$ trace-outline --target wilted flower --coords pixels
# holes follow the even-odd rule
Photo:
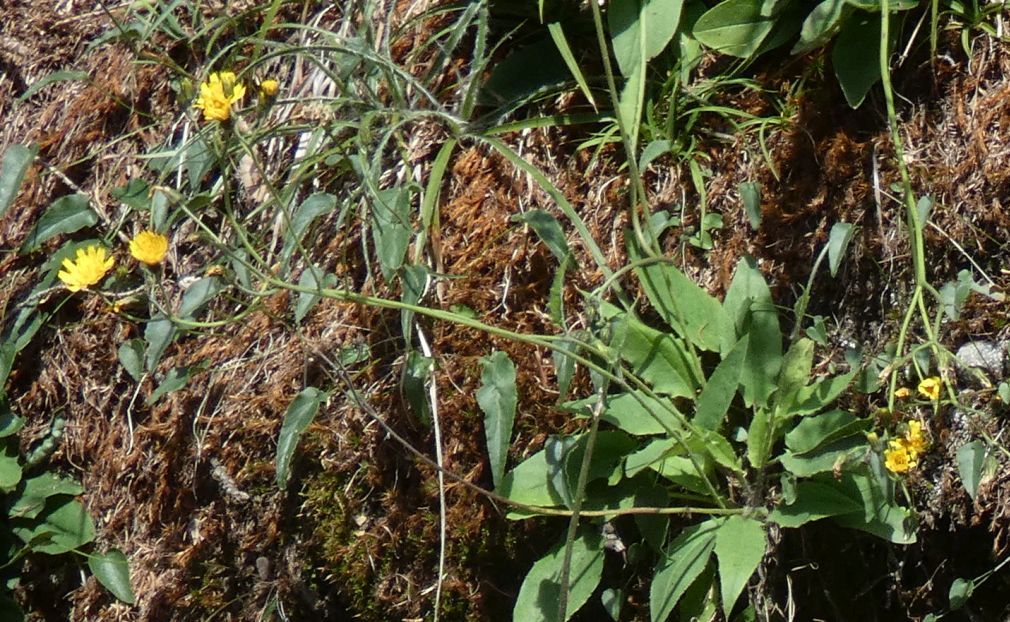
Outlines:
[[[194,104],[195,107],[203,110],[205,120],[212,121],[226,121],[230,119],[231,106],[242,98],[246,91],[245,87],[236,81],[236,76],[232,71],[211,73],[207,81],[200,85],[200,95]]]
[[[61,265],[63,269],[57,275],[71,292],[76,292],[87,288],[100,282],[105,275],[111,270],[115,262],[113,257],[107,256],[105,248],[97,245],[92,245],[82,249],[77,249],[75,259],[64,259]]]
[[[267,79],[260,82],[259,88],[261,95],[265,98],[271,98],[277,95],[279,88],[279,81],[272,79]]]
[[[165,236],[153,231],[145,230],[135,236],[129,243],[129,251],[133,257],[142,262],[151,266],[156,265],[162,261],[167,253],[168,245],[168,241]]]
[[[941,386],[941,380],[937,377],[929,377],[922,380],[919,384],[917,389],[922,396],[934,401],[938,400],[940,396]]]
[[[911,390],[905,386],[900,388],[896,389],[894,393],[894,397],[898,399],[902,399],[907,398],[911,396]]]

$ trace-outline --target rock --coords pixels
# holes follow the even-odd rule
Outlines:
[[[994,380],[1003,379],[1007,353],[1005,346],[992,341],[979,340],[965,343],[956,351],[956,356],[961,367],[978,369],[988,374]]]

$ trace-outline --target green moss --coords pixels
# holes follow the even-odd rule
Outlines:
[[[307,478],[303,490],[302,514],[309,532],[310,548],[320,552],[313,561],[315,565],[314,578],[322,592],[336,589],[343,604],[361,620],[378,620],[385,619],[383,608],[373,594],[374,575],[366,544],[354,534],[355,528],[352,514],[348,511],[349,503],[344,491],[347,483],[343,477],[325,472]]]
[[[220,611],[229,605],[232,599],[228,598],[228,589],[226,585],[226,578],[230,571],[227,567],[212,561],[208,561],[199,564],[194,579],[199,583],[189,591],[191,605],[195,610],[207,613]]]

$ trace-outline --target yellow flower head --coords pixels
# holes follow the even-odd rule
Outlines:
[[[242,98],[245,94],[246,90],[244,86],[236,81],[235,73],[226,71],[213,73],[209,76],[208,81],[200,84],[200,95],[194,104],[195,107],[203,110],[205,121],[226,121],[230,119],[231,106]]]
[[[168,241],[166,237],[153,231],[145,230],[135,236],[129,243],[129,250],[132,256],[143,263],[153,266],[161,262],[164,258],[167,252],[168,246]]]
[[[922,396],[934,401],[938,400],[940,396],[941,386],[941,380],[937,377],[930,377],[922,380],[919,384],[917,389]]]
[[[916,457],[920,454],[924,452],[927,446],[927,440],[923,434],[922,423],[917,420],[912,420],[908,422],[908,429],[903,439],[901,439],[902,443],[907,450]]]
[[[96,245],[92,245],[82,249],[77,249],[75,260],[64,259],[61,265],[63,269],[57,275],[71,292],[76,292],[99,283],[113,266],[115,262],[114,258],[106,255],[106,248]]]
[[[910,453],[901,441],[891,440],[888,448],[884,453],[884,464],[887,469],[894,473],[899,474],[905,473],[917,466],[917,460],[918,456]]]
[[[907,398],[911,396],[911,390],[905,386],[900,388],[896,389],[894,393],[894,397],[898,399],[902,399]]]
[[[261,95],[265,98],[271,98],[277,95],[279,88],[279,81],[272,79],[266,79],[261,82],[259,88]]]

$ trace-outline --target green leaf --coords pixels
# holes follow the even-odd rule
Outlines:
[[[576,361],[573,355],[577,353],[577,346],[570,341],[566,340],[560,342],[556,342],[558,347],[552,351],[552,359],[555,369],[558,388],[559,400],[565,399],[568,394],[574,376]]]
[[[852,382],[858,371],[853,371],[843,375],[820,379],[809,385],[797,390],[794,402],[789,411],[793,414],[805,415],[819,411],[833,403],[837,398]]]
[[[760,226],[762,221],[761,200],[761,185],[757,182],[743,182],[738,186],[741,197],[751,228],[757,230]]]
[[[123,602],[131,605],[136,603],[136,598],[130,583],[130,574],[128,560],[122,552],[115,548],[102,555],[91,554],[88,558],[89,568],[101,584],[107,588],[116,598]]]
[[[175,337],[176,329],[170,320],[160,313],[151,318],[145,327],[144,338],[147,344],[145,355],[145,364],[148,371],[154,371],[165,350]]]
[[[597,107],[591,90],[585,77],[582,72],[565,35],[561,22],[553,22],[547,25],[549,33],[566,65],[576,82],[582,94],[594,109]]]
[[[577,441],[575,437],[568,435],[550,435],[545,443],[544,448],[548,471],[547,475],[551,486],[558,494],[566,507],[570,508],[574,506],[573,491],[576,489],[574,485],[569,486],[569,481],[566,476],[565,465],[567,454],[575,445]]]
[[[121,202],[137,210],[147,210],[150,206],[151,201],[150,192],[150,188],[147,182],[141,179],[134,179],[130,180],[126,185],[115,188],[110,191],[110,195]]]
[[[832,517],[833,521],[844,528],[861,530],[871,534],[895,544],[907,545],[915,543],[917,539],[915,517],[910,509],[892,505],[883,509],[880,514],[867,522],[862,511]]]
[[[24,420],[13,413],[8,404],[2,388],[0,388],[0,439],[7,438],[16,434],[24,427]],[[0,383],[1,387],[3,383]]]
[[[0,164],[0,218],[4,215],[13,202],[19,190],[25,174],[33,161],[37,151],[36,146],[28,147],[14,143],[7,148]]]
[[[728,315],[734,321],[738,337],[748,336],[749,342],[747,356],[741,375],[744,400],[747,405],[766,405],[769,397],[776,389],[775,381],[782,366],[782,337],[776,309],[772,300],[770,291],[753,258],[743,257],[738,264],[723,305]]]
[[[933,198],[927,195],[920,197],[916,204],[916,210],[918,217],[918,223],[920,231],[925,227],[929,220],[934,204]]]
[[[382,273],[387,282],[392,280],[396,272],[402,265],[410,239],[411,231],[409,220],[410,200],[410,192],[405,188],[400,187],[378,191],[373,202],[372,217],[372,228],[373,238]]]
[[[561,588],[560,577],[564,560],[564,539],[544,557],[535,563],[523,581],[513,613],[513,622],[558,622],[557,611]],[[589,599],[598,586],[603,570],[604,555],[598,527],[587,525],[580,530],[572,544],[571,561],[570,565],[567,606],[565,620],[570,619]]]
[[[628,76],[664,50],[677,30],[683,5],[683,0],[615,0],[608,6],[607,17],[614,51],[622,75]]]
[[[183,148],[182,163],[186,170],[191,191],[195,191],[200,188],[202,180],[216,163],[216,159],[207,144],[201,136],[197,135]]]
[[[636,273],[653,307],[663,320],[681,336],[703,350],[727,354],[736,344],[733,321],[718,300],[692,281],[671,263],[661,262],[635,268]],[[643,254],[631,243],[628,250],[631,261],[641,259]]]
[[[553,41],[545,37],[512,51],[500,62],[494,64],[487,79],[484,83],[479,99],[480,103],[489,106],[504,106],[506,109],[517,106],[530,97],[551,87],[561,85],[569,79],[570,73]]]
[[[849,487],[851,491],[850,495],[862,499],[863,511],[834,517],[833,520],[841,526],[865,531],[896,544],[910,544],[916,542],[916,531],[914,515],[909,509],[897,505],[895,495],[895,486],[879,455],[871,452],[867,457],[868,467],[861,470],[843,473],[841,482]]]
[[[870,89],[880,80],[880,16],[861,13],[852,15],[845,22],[835,42],[832,52],[832,62],[837,78],[848,103],[853,108],[859,108]]]
[[[959,448],[956,455],[959,474],[964,487],[973,501],[977,498],[978,489],[982,479],[982,475],[986,454],[986,446],[980,441],[976,440],[966,443]]]
[[[663,139],[659,140],[653,140],[646,145],[641,154],[639,162],[639,169],[645,171],[651,163],[655,159],[671,152],[671,141]]]
[[[948,597],[951,611],[961,610],[972,595],[975,587],[974,581],[962,578],[957,578],[952,584],[949,590]]]
[[[822,0],[807,16],[801,28],[799,40],[790,52],[795,55],[803,54],[826,44],[839,29],[846,10],[852,10],[847,0]]]
[[[762,0],[725,0],[710,9],[698,19],[693,30],[694,37],[704,45],[721,53],[747,59],[759,49],[764,39],[773,28],[775,20],[761,14]]]
[[[58,496],[47,499],[45,510],[33,519],[14,519],[10,521],[13,533],[31,547],[33,551],[54,555],[62,554],[81,547],[93,541],[95,537],[95,528],[91,518],[82,504],[71,498]]]
[[[431,425],[432,421],[431,405],[429,402],[428,385],[433,367],[433,359],[425,356],[417,350],[411,350],[407,353],[402,378],[402,390],[406,400],[419,420],[426,425]]]
[[[693,454],[707,454],[720,466],[743,475],[744,474],[739,459],[728,439],[716,431],[702,429],[693,431],[686,439],[686,443]]]
[[[276,454],[276,482],[279,488],[285,488],[290,475],[290,467],[295,450],[303,432],[308,427],[315,417],[321,404],[328,398],[326,393],[314,387],[307,387],[297,395],[287,409],[279,436]]]
[[[637,148],[637,142],[644,106],[646,65],[639,63],[633,67],[631,73],[627,77],[619,98],[617,111],[629,137],[629,142],[632,149]]]
[[[795,402],[797,393],[806,383],[809,378],[812,369],[814,344],[812,340],[804,337],[796,341],[788,350],[783,360],[781,372],[778,381],[778,390],[776,396],[776,404],[781,415],[788,415],[792,406]]]
[[[649,468],[684,488],[704,494],[709,494],[702,477],[712,471],[712,462],[707,453],[699,452],[693,456],[694,460],[685,455],[688,449],[675,439],[656,439],[645,444],[642,448],[626,457],[625,462],[625,474],[629,477],[633,477],[644,469]],[[698,471],[699,466],[704,473]]]
[[[711,622],[721,619],[718,614],[718,599],[714,597],[715,591],[716,574],[714,565],[708,564],[698,577],[684,593],[678,605],[679,621],[684,622]],[[745,613],[737,618],[733,618],[734,622],[743,622],[748,619]]]
[[[768,459],[772,442],[772,431],[774,424],[771,410],[764,408],[759,408],[754,411],[752,420],[747,432],[747,454],[748,460],[753,468],[760,469],[764,467]]]
[[[135,381],[139,382],[143,376],[144,372],[144,344],[143,340],[138,338],[127,341],[121,344],[118,350],[118,359],[121,364],[128,373]]]
[[[606,407],[601,414],[601,420],[606,422],[630,434],[638,436],[649,436],[659,434],[667,434],[682,428],[676,407],[672,399],[652,398],[643,394],[621,393],[607,396]],[[566,403],[563,407],[587,417],[599,397],[593,397],[588,399]]]
[[[298,247],[311,225],[317,218],[334,210],[337,204],[337,199],[334,195],[327,193],[314,193],[305,199],[294,212],[285,234],[285,242],[282,251],[282,257],[286,262]]]
[[[794,503],[776,508],[769,514],[768,520],[776,523],[783,527],[797,527],[810,522],[833,516],[862,512],[863,506],[860,500],[836,485],[811,481],[802,481],[796,484],[796,499]]]
[[[716,536],[720,521],[716,520],[710,520],[684,529],[678,537],[674,540],[657,566],[650,590],[650,622],[665,622],[685,592],[706,567],[716,544]]]
[[[643,64],[642,30],[640,13],[641,9],[641,0],[614,0],[607,8],[606,16],[612,45],[621,75],[628,77]]]
[[[167,372],[164,379],[145,401],[146,405],[150,406],[157,402],[160,398],[167,394],[183,388],[187,384],[190,377],[191,367],[175,367]]]
[[[217,277],[204,277],[191,284],[186,289],[181,302],[178,314],[180,318],[187,319],[191,319],[223,289],[221,282]]]
[[[736,515],[728,518],[721,525],[716,535],[715,554],[718,562],[723,610],[727,619],[737,599],[763,558],[766,547],[766,535],[761,521]]]
[[[607,479],[621,476],[620,466],[623,459],[637,447],[637,441],[628,435],[620,431],[601,431],[597,433],[591,460],[588,466],[587,483],[600,479]],[[581,467],[583,462],[588,441],[588,434],[580,434],[575,443],[566,453],[564,466],[568,489],[576,492]]]
[[[85,71],[63,70],[59,70],[46,75],[32,83],[17,99],[20,103],[29,99],[45,87],[51,84],[64,81],[85,81],[90,79],[89,73]]]
[[[419,304],[429,285],[430,279],[430,272],[426,266],[418,264],[405,265],[401,271],[401,299],[403,303],[414,306]],[[410,309],[402,309],[400,314],[401,330],[405,342],[409,347],[412,343],[413,323],[415,312]]]
[[[163,231],[167,230],[171,195],[162,188],[156,188],[151,192],[150,201],[150,222],[151,228],[157,231]]]
[[[709,430],[718,430],[721,426],[724,418],[736,394],[740,381],[742,370],[746,360],[749,340],[745,338],[740,340],[727,356],[715,369],[698,398],[695,416],[693,420],[696,425]]]
[[[798,454],[788,451],[782,454],[779,459],[783,467],[790,473],[798,477],[807,477],[820,473],[834,471],[859,461],[865,454],[867,450],[867,443],[864,437],[854,435],[843,438],[806,453]]]
[[[45,507],[47,499],[57,495],[65,495],[74,496],[83,493],[83,488],[74,481],[58,477],[50,472],[44,472],[40,475],[22,480],[15,492],[11,494],[11,499],[8,503],[7,514],[10,518],[19,518],[34,519],[42,512]]]
[[[875,12],[879,13],[882,9],[881,4],[881,0],[847,0],[848,3],[854,7],[867,11]],[[920,5],[916,0],[893,0],[890,4],[890,9],[892,13],[901,11],[910,10]]]
[[[568,267],[574,262],[570,256],[563,262],[559,266],[554,275],[548,294],[548,309],[551,320],[562,327],[566,325],[565,318],[564,303],[565,279]]]
[[[68,234],[93,225],[97,223],[98,216],[89,206],[89,199],[87,195],[79,193],[59,198],[53,202],[28,234],[19,252],[24,253],[30,252],[36,249],[47,240],[61,234]]]
[[[660,515],[635,514],[634,517],[637,528],[645,541],[658,551],[665,544],[669,527],[669,517]],[[668,507],[670,502],[668,490],[659,484],[649,486],[640,486],[635,489],[633,501],[635,507]]]
[[[853,237],[854,231],[854,227],[851,223],[839,222],[833,225],[829,235],[828,249],[828,253],[830,273],[833,277],[836,276],[848,245]]]
[[[601,603],[607,613],[614,622],[619,622],[620,618],[620,612],[625,598],[623,590],[611,588],[607,588],[601,594]]]
[[[2,452],[0,455],[0,489],[5,490],[11,490],[21,481],[22,475],[22,468],[20,464],[17,444],[13,438],[4,444]]]
[[[620,355],[631,367],[634,373],[650,383],[654,391],[674,397],[693,397],[700,384],[694,373],[687,350],[682,341],[676,336],[653,329],[631,315],[612,312],[615,308],[605,303],[602,307],[605,319],[614,319],[614,342],[621,344]]]
[[[508,451],[517,404],[516,368],[506,353],[500,351],[482,359],[483,370],[481,378],[481,385],[476,394],[478,404],[485,415],[484,425],[493,483],[497,487],[503,478],[508,455]]]
[[[542,449],[525,460],[504,476],[500,484],[496,487],[495,492],[513,501],[527,505],[550,507],[562,505],[562,498],[549,483],[549,467],[546,452]],[[531,515],[520,510],[514,510],[508,514],[507,518],[525,518]]]
[[[530,226],[559,262],[563,263],[569,256],[570,252],[563,230],[555,217],[544,210],[531,210],[511,217],[513,221],[522,222]]]
[[[321,268],[310,264],[302,273],[297,284],[301,287],[318,289],[331,288],[336,284],[337,280],[334,274],[324,272]],[[299,292],[294,311],[294,318],[296,323],[300,324],[315,304],[319,303],[320,297],[317,293]]]
[[[842,438],[865,431],[872,423],[867,419],[860,419],[846,411],[834,410],[824,414],[804,419],[785,436],[785,442],[788,449],[797,454],[807,453]]]

